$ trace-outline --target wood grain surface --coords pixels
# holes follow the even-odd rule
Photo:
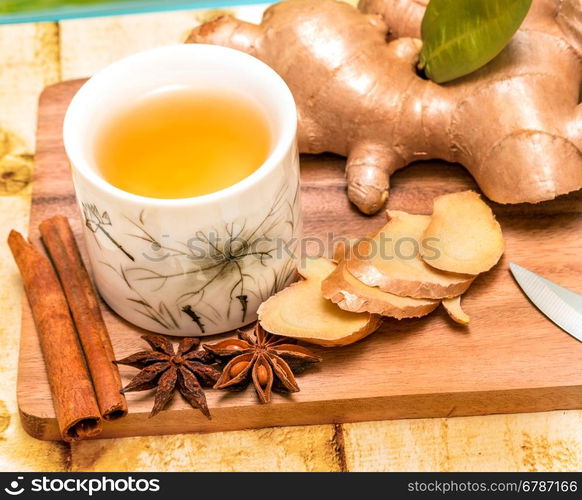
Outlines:
[[[506,256],[494,270],[478,278],[465,297],[464,306],[473,319],[470,328],[455,326],[442,310],[420,320],[386,320],[381,329],[372,336],[347,348],[316,349],[324,358],[322,365],[299,379],[302,392],[288,396],[275,396],[270,405],[258,405],[252,390],[233,395],[209,390],[206,395],[214,418],[210,421],[176,397],[169,410],[150,420],[151,394],[137,393],[129,395],[129,417],[106,425],[102,437],[112,437],[204,431],[217,431],[287,425],[336,423],[393,418],[435,417],[582,408],[582,345],[562,332],[533,307],[514,284],[506,265],[513,260],[581,293],[579,277],[582,273],[582,262],[576,258],[580,251],[582,199],[579,192],[550,203],[534,206],[493,206],[506,235]],[[49,88],[41,95],[37,136],[37,160],[29,237],[39,245],[38,223],[58,213],[69,216],[78,238],[82,244],[81,221],[75,201],[68,164],[62,147],[61,128],[65,108],[82,81],[61,82]],[[367,233],[382,224],[383,214],[367,218],[356,211],[346,199],[343,172],[343,159],[331,156],[302,158],[302,197],[306,238],[348,237]],[[42,357],[26,302],[24,307],[18,391],[19,407],[25,429],[40,439],[56,439],[56,424]],[[472,180],[461,167],[433,162],[408,168],[395,177],[388,207],[423,214],[430,213],[434,195],[475,187]],[[143,331],[125,322],[104,306],[105,317],[118,359],[140,349]],[[121,374],[126,383],[136,370],[123,367]],[[310,251],[317,251],[313,241]]]
[[[87,441],[71,444],[33,439],[23,430],[18,415],[15,392],[21,312],[21,284],[16,268],[5,243],[8,232],[12,227],[24,232],[28,226],[30,203],[30,183],[18,189],[0,193],[0,425],[0,471],[325,471],[479,471],[580,471],[582,463],[582,410],[447,418],[392,420],[329,425],[282,427],[242,431],[153,436]],[[180,43],[193,16],[197,22],[214,14],[207,11],[190,12],[182,11],[168,14],[142,14],[109,18],[70,20],[54,23],[0,26],[0,136],[12,138],[8,147],[0,148],[0,159],[16,154],[32,166],[38,95],[44,86],[57,80],[89,76],[120,56],[142,50],[154,29],[157,43]],[[232,14],[254,20],[259,18],[264,6],[231,9]]]

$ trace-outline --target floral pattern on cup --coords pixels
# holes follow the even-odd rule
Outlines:
[[[234,318],[243,325],[256,318],[249,308],[249,301],[257,298],[260,303],[289,284],[296,275],[295,257],[301,228],[300,213],[300,187],[297,181],[292,187],[285,183],[279,189],[269,209],[252,225],[245,219],[233,220],[218,227],[212,226],[196,231],[188,241],[174,241],[167,235],[161,235],[147,225],[147,209],[143,209],[136,217],[121,215],[134,229],[132,233],[117,234],[109,212],[93,202],[81,203],[86,236],[100,248],[102,237],[126,258],[113,264],[102,259],[99,263],[112,273],[112,279],[120,280],[127,288],[126,300],[135,312],[152,323],[151,329],[171,332],[195,329],[192,333],[204,334],[220,321]],[[126,248],[125,240],[139,241],[141,246],[140,263],[136,264],[136,258]],[[204,298],[218,292],[228,297],[223,308]],[[157,297],[170,294],[176,299],[168,302]],[[172,283],[178,279],[183,279],[178,292]],[[183,277],[192,276],[192,283],[184,282]],[[183,268],[182,272],[172,272],[176,267]],[[252,271],[253,266],[261,268],[261,272]],[[177,266],[170,261],[181,261]]]

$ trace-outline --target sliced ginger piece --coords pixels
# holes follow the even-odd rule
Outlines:
[[[455,322],[460,324],[465,325],[469,324],[470,320],[470,316],[465,313],[461,306],[461,295],[456,297],[450,298],[442,300],[442,304],[448,314]]]
[[[336,304],[343,310],[360,313],[365,312],[402,319],[407,318],[419,317],[429,314],[441,303],[437,300],[403,297],[385,292],[376,287],[367,286],[351,274],[346,268],[345,261],[341,261],[334,270],[322,283],[322,295]]]
[[[421,247],[421,254],[424,260],[431,266],[440,270],[457,273],[478,274],[489,270],[498,262],[504,251],[504,243],[501,228],[489,206],[485,203],[475,191],[465,191],[440,196],[435,199],[431,220],[423,235],[424,241],[430,241],[430,247]]]
[[[352,253],[354,248],[358,248],[358,245],[365,239],[370,239],[375,237],[383,228],[380,228],[370,233],[364,238],[360,237],[356,237],[344,239],[339,239],[334,245],[332,252],[332,260],[337,263],[348,258]]]
[[[474,279],[473,275],[444,272],[430,266],[420,257],[420,251],[426,243],[423,239],[423,235],[431,220],[430,216],[415,215],[400,211],[388,211],[388,223],[371,239],[361,241],[354,250],[354,256],[346,261],[348,271],[366,285],[397,295],[416,298],[440,299],[460,295],[468,288]]]
[[[382,324],[379,316],[366,313],[356,313],[345,311],[323,297],[321,290],[322,282],[336,267],[334,263],[324,258],[313,259],[307,258],[304,266],[299,268],[299,272],[306,279],[293,284],[271,297],[260,306],[258,310],[259,321],[262,327],[269,332],[325,346],[341,346],[351,344],[375,331]]]

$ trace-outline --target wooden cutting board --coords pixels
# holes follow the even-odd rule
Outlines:
[[[128,394],[129,415],[120,421],[105,424],[102,437],[111,437],[225,430],[289,425],[334,423],[384,419],[470,415],[582,408],[582,345],[545,318],[518,289],[508,270],[508,261],[514,261],[582,294],[582,193],[577,193],[538,205],[492,206],[504,230],[507,248],[503,260],[490,272],[478,278],[466,295],[463,306],[472,318],[469,328],[453,324],[441,308],[421,320],[386,320],[382,328],[370,337],[348,347],[332,349],[314,348],[325,359],[319,366],[297,378],[302,392],[287,396],[275,395],[270,405],[258,405],[252,387],[241,394],[207,390],[207,398],[214,419],[207,420],[177,396],[166,411],[149,420],[152,397],[150,392]],[[40,245],[38,226],[41,221],[58,213],[69,217],[82,248],[81,225],[61,136],[62,121],[67,105],[83,81],[69,81],[46,88],[40,99],[35,177],[30,232],[33,242]],[[346,199],[342,158],[327,155],[302,157],[302,192],[306,236],[322,236],[332,230],[337,236],[356,236],[369,232],[384,223],[383,214],[367,218],[356,211]],[[24,428],[39,439],[58,439],[58,431],[42,355],[28,305],[24,299],[18,383],[18,401]],[[435,162],[408,167],[394,176],[388,207],[429,215],[433,197],[448,192],[477,187],[462,167]],[[143,331],[124,321],[102,305],[117,359],[144,348]],[[124,384],[138,371],[123,366],[121,372]]]

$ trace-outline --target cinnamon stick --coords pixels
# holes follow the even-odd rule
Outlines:
[[[31,308],[46,366],[56,415],[62,438],[66,441],[74,441],[98,435],[102,429],[102,423],[93,387],[86,367],[65,296],[57,278],[48,259],[19,233],[13,230],[9,234],[8,243],[22,276],[23,283]]]
[[[42,222],[39,226],[43,241],[59,277],[78,333],[92,379],[102,417],[109,422],[127,415],[127,403],[120,391],[122,386],[118,368],[113,362],[115,358],[111,342],[92,283],[79,251],[75,238],[66,217],[56,216]]]

